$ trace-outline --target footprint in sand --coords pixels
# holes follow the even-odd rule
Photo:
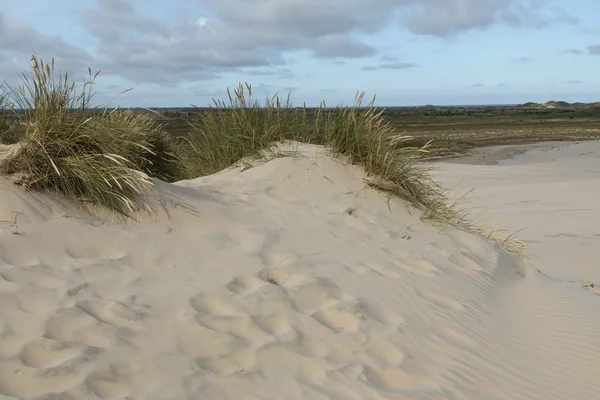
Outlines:
[[[20,310],[29,313],[38,313],[42,314],[56,310],[59,306],[60,301],[64,292],[56,289],[48,289],[29,287],[19,289],[16,293],[16,295]]]
[[[0,276],[4,279],[9,282],[25,285],[28,285],[40,288],[53,289],[64,286],[65,282],[51,275],[52,270],[51,268],[43,265],[32,265],[34,266],[16,267],[6,269],[0,272]]]
[[[397,367],[403,362],[405,358],[405,354],[401,351],[395,346],[391,343],[384,341],[380,341],[376,343],[371,343],[367,349],[366,353],[371,359],[375,365],[382,366]]]
[[[126,377],[119,376],[109,369],[105,371],[95,371],[91,373],[86,377],[85,382],[86,386],[98,397],[102,399],[106,399],[127,398],[131,395],[128,383]]]
[[[191,306],[198,312],[208,314],[215,316],[238,316],[243,315],[239,307],[233,303],[230,299],[213,294],[201,293],[191,299],[190,302]]]
[[[406,321],[403,317],[384,304],[373,304],[361,299],[354,308],[359,316],[366,321],[373,320],[386,326],[395,326],[404,325]]]
[[[200,325],[211,330],[228,333],[247,342],[253,346],[257,346],[274,341],[278,337],[287,335],[291,330],[291,324],[282,313],[270,312],[266,309],[261,309],[262,315],[252,315],[236,304],[229,298],[211,294],[201,293],[192,298],[190,302],[192,306],[198,312],[193,319]]]
[[[194,318],[199,325],[211,330],[220,332],[227,333],[246,342],[250,346],[256,348],[271,342],[277,340],[273,335],[260,328],[252,319],[249,315],[237,317],[220,317],[202,313],[197,313]]]
[[[352,308],[342,303],[340,303],[333,306],[318,311],[312,315],[315,320],[324,326],[333,330],[339,333],[350,333],[357,332],[360,327],[360,320],[357,316]]]
[[[255,350],[247,348],[241,348],[226,356],[219,358],[200,358],[196,359],[196,365],[200,368],[212,373],[222,375],[229,375],[233,373],[251,369],[256,365],[256,354]]]
[[[0,245],[0,254],[3,254],[0,258],[0,266],[7,265],[18,267],[29,267],[36,266],[40,264],[40,260],[34,256],[32,251],[23,251],[16,249],[10,249]]]
[[[315,358],[319,358],[321,359],[327,355],[330,351],[330,347],[326,342],[316,339],[315,339],[296,330],[296,338],[291,342],[288,345],[291,350],[305,357]]]
[[[76,303],[77,307],[97,320],[110,325],[121,328],[134,328],[139,326],[139,322],[143,320],[144,315],[119,302],[109,301],[81,301]]]
[[[286,318],[284,314],[275,313],[275,314],[255,316],[251,316],[252,321],[260,328],[267,333],[276,336],[282,336],[290,333],[292,329],[290,321]]]
[[[424,377],[407,373],[400,368],[390,367],[381,367],[365,366],[362,377],[366,382],[379,390],[387,392],[405,392],[428,391],[435,391],[439,390],[438,384]]]
[[[341,289],[334,283],[324,278],[320,278],[313,281],[310,281],[299,287],[287,290],[288,295],[295,311],[305,314],[312,314],[325,306],[333,304],[339,301],[342,297]]]
[[[110,325],[104,324],[89,314],[77,308],[70,308],[60,310],[47,321],[43,337],[64,342],[74,342],[94,347],[107,347],[115,343],[117,339],[116,334],[119,329]]]
[[[13,396],[17,398],[32,398],[50,393],[60,393],[68,390],[81,383],[92,366],[92,356],[80,356],[68,360],[59,365],[47,368],[33,368],[22,365],[18,360],[13,360],[0,363],[0,387],[3,395]]]
[[[64,363],[69,360],[79,356],[87,349],[87,347],[76,343],[67,343],[45,338],[36,338],[25,344],[22,348],[19,355],[23,365],[36,368],[48,368],[57,366]]]
[[[230,291],[235,294],[250,294],[256,291],[264,285],[264,281],[254,276],[238,276],[224,286]]]

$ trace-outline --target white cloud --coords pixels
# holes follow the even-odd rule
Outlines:
[[[197,19],[195,23],[196,25],[202,28],[204,28],[208,22],[208,18],[204,17],[201,17]]]

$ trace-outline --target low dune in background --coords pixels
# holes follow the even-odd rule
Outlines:
[[[157,182],[163,204],[155,219],[126,224],[102,222],[90,218],[75,204],[28,193],[2,179],[0,188],[0,399],[311,399],[393,399],[536,400],[597,398],[600,366],[600,298],[592,287],[583,288],[579,280],[599,281],[600,209],[596,200],[600,190],[600,143],[561,146],[546,152],[536,150],[493,166],[436,164],[436,176],[448,186],[465,176],[465,186],[478,188],[472,199],[489,206],[488,218],[507,221],[507,228],[527,229],[520,235],[529,242],[531,259],[520,259],[481,237],[457,229],[423,222],[403,204],[365,186],[362,169],[331,157],[320,147],[299,144],[299,156],[278,158],[246,170],[238,168],[207,177],[170,184]]]

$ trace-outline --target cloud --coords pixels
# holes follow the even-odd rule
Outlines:
[[[448,36],[467,31],[486,28],[495,24],[501,24],[516,27],[530,27],[539,28],[552,23],[562,23],[575,24],[579,22],[577,18],[572,16],[562,9],[546,7],[546,0],[533,0],[529,1],[509,0],[422,0],[417,7],[417,2],[412,2],[412,11],[403,16],[403,21],[410,31],[417,34],[437,36]]]
[[[468,86],[470,87],[478,88],[481,87],[485,87],[485,85],[481,83],[478,83],[474,84]]]
[[[327,35],[318,39],[313,50],[314,53],[317,58],[360,58],[374,55],[378,52],[375,48],[345,35]]]
[[[185,10],[179,16],[152,14],[152,8],[141,0],[88,0],[79,7],[76,22],[92,36],[86,40],[94,46],[85,50],[67,43],[61,38],[44,35],[26,24],[8,20],[0,13],[0,55],[6,55],[0,62],[0,74],[14,68],[11,61],[14,56],[26,60],[33,50],[50,52],[64,65],[84,71],[88,65],[103,69],[103,75],[119,76],[135,83],[153,83],[174,87],[183,82],[194,82],[218,78],[228,73],[239,73],[248,68],[265,71],[289,68],[288,54],[296,52],[305,52],[316,58],[342,63],[346,61],[377,56],[380,50],[362,39],[393,26],[403,26],[415,35],[450,36],[499,24],[520,27],[538,27],[550,21],[568,21],[568,14],[546,7],[544,0],[284,0],[173,0],[174,8]],[[402,69],[416,66],[399,62],[393,57],[385,57],[380,64],[365,69]]]
[[[531,61],[532,60],[528,57],[519,57],[511,60],[511,62],[516,63],[522,63]]]
[[[579,55],[583,54],[583,51],[578,49],[572,48],[573,49],[568,49],[563,51],[562,53],[565,54],[570,54]]]
[[[552,83],[567,84],[572,85],[576,85],[584,83],[582,80],[575,80],[559,81],[553,80]]]
[[[498,24],[533,26],[544,18],[537,12],[545,7],[538,0],[534,0],[535,6],[523,6],[524,0],[373,0],[366,2],[362,0],[331,1],[311,0],[288,0],[284,1],[262,0],[203,0],[201,4],[205,12],[187,20],[168,25],[161,20],[146,13],[136,0],[96,0],[93,8],[82,14],[86,29],[100,41],[98,56],[103,68],[112,73],[123,75],[134,81],[148,81],[172,84],[187,80],[199,80],[215,78],[226,72],[235,72],[244,67],[286,66],[284,54],[295,51],[309,51],[314,57],[338,61],[368,57],[377,55],[377,49],[358,39],[357,34],[371,34],[401,22],[414,34],[445,36]],[[393,60],[385,60],[384,68],[397,69],[407,67]]]
[[[394,63],[384,63],[374,66],[365,66],[361,68],[362,70],[367,71],[373,71],[386,69],[397,70],[414,68],[418,67],[418,65],[414,63],[392,62]]]
[[[596,45],[592,45],[587,48],[590,54],[596,55],[600,55],[600,44]]]
[[[500,13],[506,12],[510,5],[511,0],[494,0],[490,1],[472,0],[455,1],[435,0],[424,1],[420,7],[413,6],[411,11],[403,17],[404,22],[410,31],[417,34],[440,36],[446,36],[477,28],[482,28],[493,24],[498,18]]]
[[[27,67],[27,63],[33,54],[49,63],[54,56],[58,66],[63,65],[71,66],[81,72],[85,72],[91,60],[90,54],[83,49],[79,47],[68,44],[60,37],[44,35],[24,23],[9,20],[4,13],[0,10],[0,77],[11,81],[18,78],[17,73]],[[81,77],[75,74],[74,78]]]
[[[287,78],[291,78],[295,77],[292,71],[288,68],[280,68],[278,69],[258,69],[242,70],[246,74],[256,76],[271,76]]]
[[[579,18],[570,14],[565,10],[560,8],[555,7],[551,9],[553,12],[553,22],[564,23],[568,24],[569,25],[577,25],[581,22]]]

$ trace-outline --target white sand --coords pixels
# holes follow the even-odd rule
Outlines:
[[[0,398],[29,399],[397,399],[532,400],[597,398],[600,362],[600,297],[578,285],[547,277],[535,271],[544,262],[532,260],[533,267],[478,236],[422,222],[401,204],[365,187],[362,170],[330,158],[316,147],[301,145],[303,157],[280,158],[245,171],[239,169],[173,185],[158,183],[161,193],[169,198],[155,220],[126,224],[96,223],[70,202],[52,200],[24,192],[4,180],[0,183],[0,288]],[[595,182],[592,172],[566,178],[566,163],[560,170],[569,188],[536,193],[539,204],[507,204],[506,177],[494,184],[503,197],[491,205],[486,193],[494,194],[483,175],[497,174],[493,168],[512,168],[510,188],[534,190],[536,179],[518,176],[517,171],[547,168],[546,181],[556,183],[556,167],[535,165],[480,167],[440,164],[452,180],[462,173],[482,186],[479,196],[492,206],[498,205],[519,226],[545,221],[532,219],[537,209],[547,221],[565,215],[564,234],[591,235],[592,214],[556,213],[552,211]],[[574,254],[563,257],[594,276],[592,252],[582,254],[575,239],[562,236],[544,239],[552,255],[569,248]],[[592,155],[577,157],[581,169],[598,170],[598,159]],[[567,276],[572,265],[562,265],[561,270]]]
[[[517,235],[526,241],[532,264],[541,271],[556,279],[563,281],[585,281],[600,282],[600,141],[573,143],[541,143],[532,145],[500,146],[478,149],[470,156],[453,160],[451,164],[435,164],[438,178],[449,187],[462,178],[461,188],[476,190],[469,197],[471,205],[486,205],[485,218],[491,221],[501,221],[509,232],[524,229]]]

